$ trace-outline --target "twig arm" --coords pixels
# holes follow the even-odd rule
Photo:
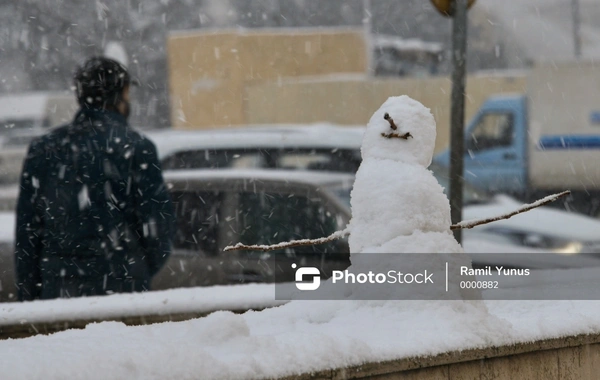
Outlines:
[[[247,245],[239,243],[233,246],[226,246],[223,251],[246,250],[252,250],[269,251],[300,246],[323,244],[341,238],[350,234],[350,229],[348,226],[346,229],[335,232],[329,236],[315,239],[304,239],[278,243],[273,245]],[[487,224],[496,221],[507,219],[513,216],[547,204],[555,201],[560,198],[570,194],[570,191],[565,191],[557,194],[550,195],[537,201],[523,206],[509,213],[493,217],[464,221],[450,226],[450,230],[461,229],[469,229],[479,225]]]
[[[345,236],[349,235],[350,232],[349,227],[341,231],[337,231],[330,235],[329,236],[315,239],[307,239],[295,240],[287,242],[282,242],[277,244],[271,245],[247,245],[239,243],[233,246],[228,246],[224,248],[224,251],[242,250],[255,250],[268,251],[299,246],[313,245],[322,244],[336,240]]]
[[[558,199],[571,193],[571,192],[567,190],[556,194],[550,195],[535,202],[528,204],[526,204],[512,212],[498,216],[481,219],[476,219],[472,220],[462,221],[456,224],[451,225],[451,230],[460,229],[469,229],[479,225],[481,225],[509,218],[513,216],[547,204],[555,201]]]

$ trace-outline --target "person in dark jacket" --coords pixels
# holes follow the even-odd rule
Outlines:
[[[102,57],[92,57],[76,72],[74,83],[80,109],[71,123],[57,128],[31,142],[22,170],[17,209],[15,264],[19,300],[46,299],[110,294],[120,292],[137,292],[149,290],[152,277],[161,269],[171,253],[171,237],[174,231],[173,209],[163,177],[154,144],[127,124],[130,109],[129,90],[132,81],[125,67],[115,61]]]

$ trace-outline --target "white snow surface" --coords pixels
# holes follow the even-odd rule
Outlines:
[[[12,212],[0,212],[0,242],[6,242],[11,243],[14,241],[15,227],[15,214]]]
[[[383,35],[380,34],[371,36],[373,45],[377,49],[394,49],[400,51],[423,51],[433,53],[441,53],[443,50],[443,44],[438,42],[430,42],[417,39],[406,39],[391,35]]]
[[[343,126],[326,123],[316,123],[307,125],[280,124],[274,125],[251,125],[243,127],[236,127],[199,130],[164,130],[152,131],[143,133],[154,142],[156,146],[161,159],[177,152],[189,150],[198,150],[236,148],[243,146],[249,148],[284,148],[288,147],[307,148],[339,148],[358,149],[361,145],[365,126]]]
[[[84,380],[107,379],[241,379],[275,377],[377,361],[436,354],[448,351],[515,343],[585,333],[600,333],[600,301],[492,301],[485,303],[492,315],[483,315],[473,303],[454,301],[426,302],[414,301],[295,301],[279,307],[237,315],[225,311],[217,312],[205,318],[181,322],[132,327],[115,322],[93,324],[84,329],[22,339],[0,341],[0,367],[4,377],[12,379],[61,379],[74,377]],[[495,324],[486,323],[494,318]]]
[[[49,97],[49,93],[37,92],[36,93],[26,94],[6,95],[0,96],[0,119],[27,118],[40,119],[43,117],[46,105]]]
[[[133,294],[117,294],[101,297],[85,297],[81,298],[48,300],[22,303],[13,302],[7,303],[0,303],[0,326],[11,325],[21,323],[31,323],[64,321],[74,317],[80,319],[105,319],[143,315],[163,315],[195,312],[200,313],[206,313],[221,310],[236,310],[257,309],[279,305],[286,302],[274,300],[274,289],[272,284],[249,284],[241,286],[221,286],[174,289]]]
[[[378,246],[400,235],[410,235],[416,230],[442,232],[448,232],[451,224],[449,202],[441,186],[432,174],[426,169],[417,165],[404,164],[389,160],[372,158],[363,160],[357,173],[351,195],[352,219],[350,223],[352,230],[349,239],[351,252],[361,252],[367,247]],[[414,247],[406,247],[405,252]],[[395,140],[397,144],[405,141]]]

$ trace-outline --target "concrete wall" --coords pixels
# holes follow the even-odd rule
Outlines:
[[[329,379],[365,379],[390,380],[394,379],[437,380],[530,380],[534,379],[545,380],[564,380],[568,379],[595,380],[600,378],[600,334],[593,334],[551,339],[505,346],[450,352],[431,357],[417,358],[409,358],[379,363],[367,363],[361,366],[335,369],[314,373],[285,377],[284,380]]]
[[[558,380],[595,380],[600,378],[600,334],[588,334],[563,337],[509,345],[447,352],[427,357],[410,357],[390,361],[370,363],[342,368],[337,368],[285,377],[281,380],[336,379],[366,379],[389,380],[395,379],[434,380],[517,380],[521,379]],[[127,325],[142,325],[172,321],[182,321],[203,317],[217,310],[202,309],[170,314],[164,314],[158,309],[155,314],[135,314],[92,319],[68,318],[63,320],[31,321],[24,320],[13,324],[0,323],[0,339],[15,339],[67,330],[85,328],[86,324],[104,321],[119,321]],[[275,300],[272,305],[264,304],[249,305],[244,309],[230,311],[241,314],[249,309],[260,310],[283,303]]]

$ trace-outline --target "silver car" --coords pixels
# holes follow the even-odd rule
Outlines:
[[[173,253],[164,268],[153,278],[153,290],[187,287],[256,282],[279,282],[292,280],[295,272],[292,265],[317,267],[328,278],[333,270],[341,270],[350,266],[347,240],[342,239],[319,245],[294,247],[266,252],[249,250],[224,252],[223,248],[240,242],[246,244],[272,244],[300,239],[324,237],[345,228],[350,218],[350,209],[337,194],[349,194],[354,178],[353,174],[295,170],[291,171],[222,169],[218,170],[185,170],[165,172],[165,180],[170,189],[176,211],[177,225]],[[0,242],[0,301],[15,301],[13,241]],[[4,226],[14,230],[14,214],[4,213]]]
[[[273,282],[293,279],[294,270],[292,264],[318,267],[326,277],[332,271],[346,268],[349,264],[349,248],[346,240],[339,240],[320,245],[294,247],[266,252],[260,251],[222,251],[225,247],[239,243],[268,245],[293,240],[324,237],[345,228],[350,218],[350,210],[335,193],[348,193],[352,185],[354,175],[339,173],[329,173],[306,171],[240,170],[221,169],[166,172],[165,178],[170,188],[176,211],[178,227],[174,242],[174,252],[164,269],[154,278],[153,289],[253,282]]]

